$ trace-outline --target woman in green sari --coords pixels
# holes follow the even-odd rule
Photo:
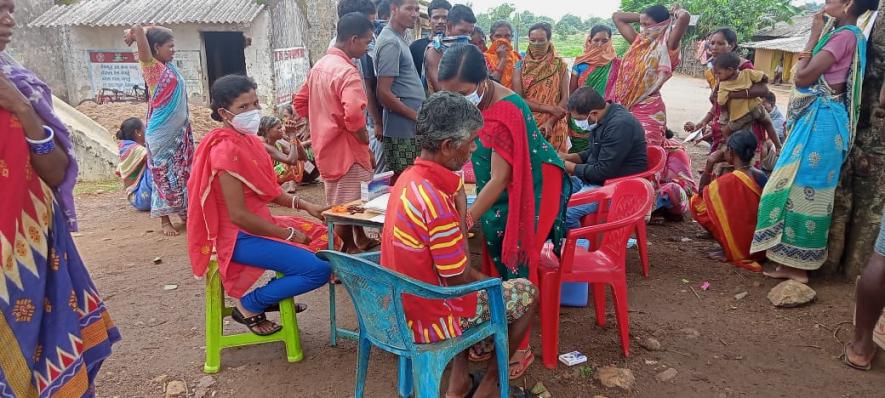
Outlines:
[[[780,264],[764,271],[766,276],[782,279],[788,278],[804,283],[808,281],[808,271],[818,270],[828,258],[827,247],[836,189],[843,165],[852,146],[859,113],[860,95],[866,60],[866,40],[857,22],[859,16],[877,7],[878,0],[828,0],[822,11],[814,16],[810,36],[805,50],[799,54],[794,76],[795,85],[788,111],[787,140],[761,197],[757,224],[750,252],[765,251],[768,259]],[[830,25],[825,26],[824,13],[833,18]]]
[[[491,273],[504,279],[525,278],[537,283],[537,275],[530,275],[529,264],[538,264],[541,248],[535,244],[537,216],[540,212],[543,181],[542,170],[546,164],[561,171],[562,192],[557,198],[558,203],[546,203],[545,206],[560,206],[550,236],[557,251],[565,232],[563,225],[571,188],[563,163],[551,145],[545,140],[524,100],[509,89],[489,79],[483,55],[474,45],[459,45],[449,49],[442,58],[439,69],[439,81],[444,90],[459,93],[478,106],[484,116],[484,127],[480,130],[472,159],[477,185],[478,196],[466,215],[468,228],[475,222],[480,223],[485,239],[486,261],[494,264]],[[514,356],[510,371],[511,378],[519,377],[534,359],[526,340]]]
[[[584,53],[576,59],[572,68],[570,83],[570,93],[574,93],[579,87],[590,87],[595,89],[601,96],[605,97],[611,83],[615,82],[620,63],[612,43],[612,30],[606,25],[596,25],[591,30],[584,45]],[[570,153],[577,153],[586,150],[589,142],[589,131],[569,120],[571,146]]]

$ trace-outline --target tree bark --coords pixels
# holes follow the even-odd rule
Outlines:
[[[885,203],[885,140],[882,135],[885,130],[885,119],[873,115],[873,110],[878,107],[880,89],[885,79],[885,1],[879,6],[879,14],[867,45],[867,63],[863,85],[861,107],[858,126],[853,147],[843,170],[834,205],[833,223],[830,230],[829,247],[829,258],[822,271],[829,274],[837,273],[846,276],[852,280],[862,272],[871,254],[879,230]]]

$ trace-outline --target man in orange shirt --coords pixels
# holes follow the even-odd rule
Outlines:
[[[324,180],[327,206],[338,205],[360,199],[361,182],[370,181],[373,176],[373,167],[365,116],[367,100],[361,75],[352,60],[366,54],[373,37],[374,25],[364,14],[355,12],[342,16],[338,21],[336,44],[312,67],[307,80],[293,99],[293,105],[298,115],[309,119],[312,144],[317,165]],[[358,244],[368,242],[363,229],[337,225],[335,233],[344,241],[344,252],[354,252],[358,250]]]

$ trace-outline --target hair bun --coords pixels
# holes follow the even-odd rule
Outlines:
[[[212,119],[218,122],[223,122],[223,120],[217,110],[213,110],[210,116],[211,118]]]

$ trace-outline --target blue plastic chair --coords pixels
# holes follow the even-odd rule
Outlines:
[[[354,304],[359,322],[358,364],[355,397],[363,397],[368,364],[372,345],[399,356],[399,394],[403,397],[412,396],[412,385],[416,386],[416,398],[439,397],[440,380],[447,365],[455,356],[489,336],[493,335],[501,389],[500,397],[505,398],[509,395],[507,326],[501,279],[490,279],[468,285],[445,287],[429,285],[387,269],[377,264],[379,257],[377,252],[357,257],[334,251],[320,251],[317,256],[330,262],[332,269],[349,293]],[[407,294],[430,299],[441,299],[454,298],[485,289],[488,294],[491,320],[476,327],[469,328],[460,336],[437,343],[425,344],[415,344],[412,331],[408,326],[403,310],[402,295]]]

